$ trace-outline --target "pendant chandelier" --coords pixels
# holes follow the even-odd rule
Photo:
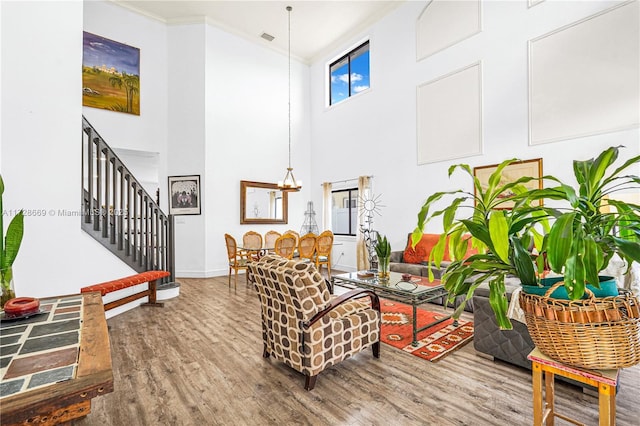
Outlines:
[[[288,12],[288,168],[284,180],[278,182],[278,187],[281,191],[294,192],[299,191],[302,186],[302,182],[296,180],[293,174],[293,169],[291,166],[291,15],[292,7],[287,5],[286,9]]]

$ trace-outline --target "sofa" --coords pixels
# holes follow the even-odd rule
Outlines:
[[[406,273],[417,276],[429,277],[429,269],[431,269],[435,278],[440,279],[445,269],[450,262],[447,249],[445,255],[439,269],[432,264],[429,264],[428,259],[431,251],[439,239],[440,234],[434,234],[424,233],[421,240],[415,247],[412,247],[411,234],[408,233],[407,244],[404,250],[392,251],[390,258],[390,272]],[[464,299],[464,296],[458,296],[455,301],[452,307],[457,308]],[[469,312],[473,312],[473,303],[470,299],[465,306],[465,310]],[[432,301],[441,305],[445,302],[442,298]],[[470,246],[467,255],[474,253]]]
[[[533,350],[534,346],[526,325],[522,322],[512,320],[513,330],[500,330],[489,302],[489,286],[485,283],[476,289],[473,296],[474,318],[474,347],[477,352],[516,365],[530,369],[532,363],[526,357]],[[613,258],[608,268],[601,272],[601,275],[610,275],[616,277],[619,286],[638,294],[640,293],[640,265],[634,263],[631,268],[627,269],[625,264],[618,258]],[[505,282],[507,296],[510,301],[513,293],[520,285],[519,279],[508,277]]]
[[[500,330],[489,301],[489,286],[485,282],[476,289],[472,298],[474,310],[474,348],[479,353],[526,368],[531,368],[531,363],[526,356],[533,350],[534,346],[526,325],[522,322],[511,319],[513,330]],[[510,302],[513,291],[521,285],[516,278],[506,278],[505,283],[507,297]]]

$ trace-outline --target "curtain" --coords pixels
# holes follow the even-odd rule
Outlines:
[[[332,230],[332,183],[328,182],[324,182],[322,185],[323,191],[323,199],[322,220],[322,224],[323,230]]]
[[[360,202],[358,202],[357,229],[357,244],[356,246],[357,270],[368,270],[370,267],[367,250],[364,239],[364,235],[361,231],[361,223],[364,216],[362,211],[363,207]],[[359,200],[368,199],[370,195],[371,185],[371,178],[368,176],[360,176],[358,179],[358,194]]]

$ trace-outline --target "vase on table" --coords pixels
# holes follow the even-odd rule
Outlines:
[[[388,257],[384,258],[379,258],[378,261],[378,278],[381,280],[388,280],[390,275],[390,259],[391,258]]]
[[[0,286],[2,291],[0,301],[0,308],[4,307],[5,303],[9,300],[15,298],[15,292],[13,280],[12,266],[4,269],[0,269]]]

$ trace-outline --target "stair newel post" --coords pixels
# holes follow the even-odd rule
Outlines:
[[[167,223],[167,264],[168,270],[171,274],[169,278],[170,282],[175,280],[175,261],[174,230],[174,215],[169,215]]]
[[[154,214],[153,218],[154,222],[154,231],[153,235],[154,241],[154,250],[153,269],[159,269],[161,251],[159,234],[160,226],[160,221],[159,208],[155,206],[153,207]]]
[[[166,216],[165,217],[163,213],[160,217],[160,230],[159,234],[160,242],[161,249],[162,251],[160,259],[160,270],[166,270],[167,264],[167,258],[168,254],[167,249],[167,228],[168,224]]]

